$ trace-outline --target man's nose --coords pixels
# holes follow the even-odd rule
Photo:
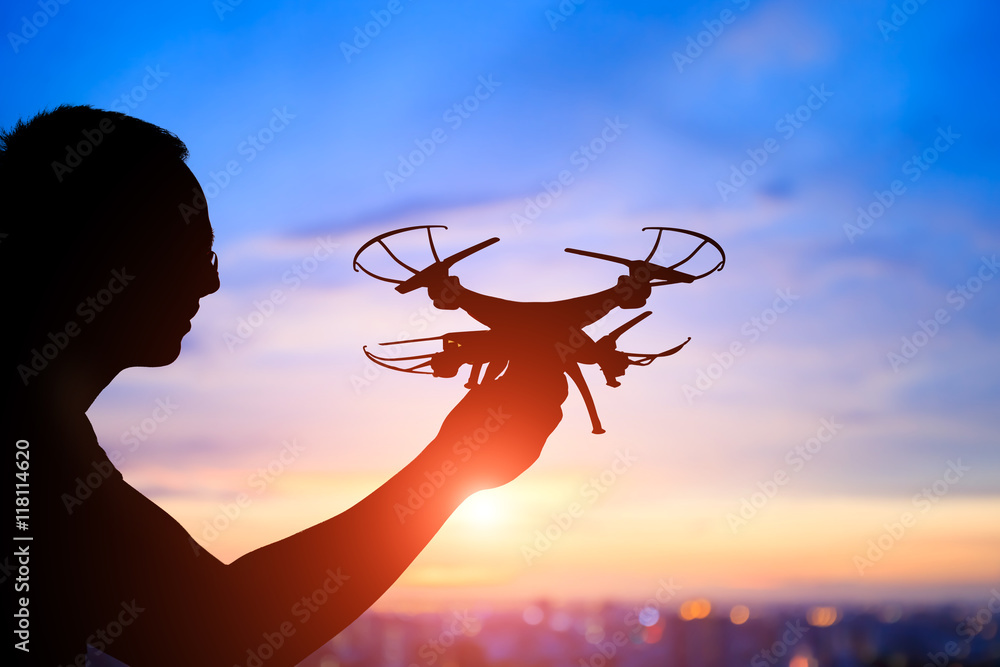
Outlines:
[[[211,269],[206,272],[207,277],[205,283],[203,296],[217,292],[221,285],[219,270],[219,264],[218,255],[213,251],[211,254]]]

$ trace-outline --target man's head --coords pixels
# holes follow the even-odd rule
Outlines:
[[[118,367],[164,365],[175,359],[200,297],[218,289],[218,277],[213,265],[212,234],[204,198],[197,181],[185,164],[187,149],[176,136],[154,125],[124,115],[83,106],[61,106],[0,133],[0,174],[6,211],[0,230],[0,266],[11,320],[18,328],[7,360],[23,366],[36,348],[48,362],[83,351],[101,356],[101,362]],[[78,328],[63,347],[51,340]]]

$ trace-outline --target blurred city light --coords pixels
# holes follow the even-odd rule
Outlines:
[[[750,615],[749,608],[744,605],[735,605],[730,611],[730,619],[733,624],[740,625],[744,623],[748,620]]]

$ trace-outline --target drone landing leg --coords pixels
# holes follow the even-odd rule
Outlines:
[[[473,363],[468,382],[463,386],[470,389],[478,386],[480,373],[482,367],[482,363]]]
[[[492,381],[497,379],[508,364],[507,360],[500,360],[494,359],[488,363],[486,369],[483,380],[486,381]]]
[[[598,416],[592,396],[586,383],[578,364],[574,362],[566,365],[566,373],[572,378],[579,390],[588,410],[592,423],[594,434],[601,434],[605,433]]]

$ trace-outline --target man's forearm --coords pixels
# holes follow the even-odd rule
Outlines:
[[[216,628],[227,627],[219,641],[238,664],[247,664],[247,651],[268,643],[261,651],[273,654],[265,667],[297,663],[350,624],[393,584],[459,505],[471,492],[506,484],[535,462],[546,440],[561,418],[560,404],[566,395],[566,382],[561,370],[553,374],[508,371],[498,380],[472,389],[446,418],[437,437],[410,464],[354,507],[313,527],[252,552],[232,563],[212,598],[222,602],[215,608]]]
[[[441,453],[443,448],[433,443],[404,468],[354,507],[324,522],[245,555],[229,566],[229,586],[238,591],[241,602],[234,607],[232,626],[249,628],[248,639],[255,647],[262,632],[279,632],[283,643],[269,664],[295,664],[350,624],[391,586],[474,488],[470,488],[455,459]]]

